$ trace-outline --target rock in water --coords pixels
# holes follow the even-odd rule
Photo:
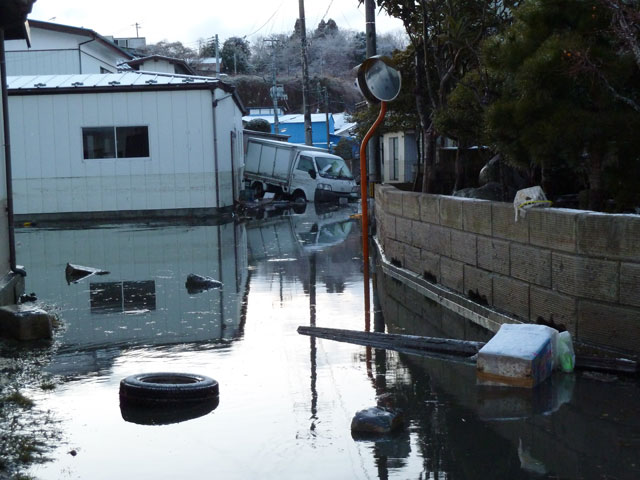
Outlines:
[[[385,434],[399,429],[403,427],[404,423],[402,412],[396,409],[391,409],[379,407],[372,407],[358,411],[352,420],[351,427],[352,432],[363,434]]]

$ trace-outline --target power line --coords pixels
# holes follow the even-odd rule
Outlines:
[[[325,13],[321,19],[321,22],[326,17],[334,1],[335,0],[331,0],[329,4]]]
[[[263,25],[253,32],[248,34],[244,36],[244,38],[248,37],[257,33],[269,23],[278,12],[282,6],[283,2],[281,2],[281,3]]]

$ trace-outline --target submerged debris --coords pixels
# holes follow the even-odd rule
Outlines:
[[[20,295],[19,299],[19,303],[26,303],[33,302],[37,301],[37,297],[34,291],[29,294],[24,294]]]
[[[404,425],[404,419],[402,411],[399,409],[388,408],[377,406],[361,410],[356,413],[352,420],[351,427],[352,434],[386,434],[401,429]]]
[[[26,341],[52,338],[55,316],[42,309],[27,305],[19,304],[0,307],[0,337],[13,339],[22,341]]]
[[[210,277],[193,274],[189,274],[186,281],[185,286],[189,294],[194,294],[199,293],[215,288],[219,288],[223,285],[221,282]]]
[[[67,263],[65,270],[65,274],[66,280],[68,284],[76,283],[90,276],[97,275],[105,275],[110,273],[110,272],[93,267],[89,267]]]

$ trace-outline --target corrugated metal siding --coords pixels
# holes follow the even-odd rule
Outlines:
[[[28,51],[6,52],[6,62],[8,75],[32,75],[36,74],[46,75],[50,75],[66,73],[75,73],[80,72],[78,50],[60,50],[58,51]]]
[[[195,90],[18,96],[10,96],[14,159],[15,214],[216,207],[211,90]],[[117,126],[132,126],[145,125],[149,127],[150,159],[108,159],[82,160],[82,127]],[[219,109],[218,134],[221,171],[226,170],[230,179],[230,159],[223,146],[229,144],[230,131],[238,127],[229,119],[234,117],[233,110],[238,110],[232,99],[220,103],[227,106],[229,113]],[[230,205],[232,198],[221,195],[221,206]]]

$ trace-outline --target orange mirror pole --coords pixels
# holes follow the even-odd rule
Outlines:
[[[383,120],[387,110],[387,102],[382,101],[379,115],[374,123],[365,136],[360,147],[360,180],[361,184],[362,236],[362,247],[364,266],[364,277],[365,327],[366,331],[370,331],[370,309],[369,264],[368,215],[368,179],[366,159],[366,148],[369,141],[380,124]]]

